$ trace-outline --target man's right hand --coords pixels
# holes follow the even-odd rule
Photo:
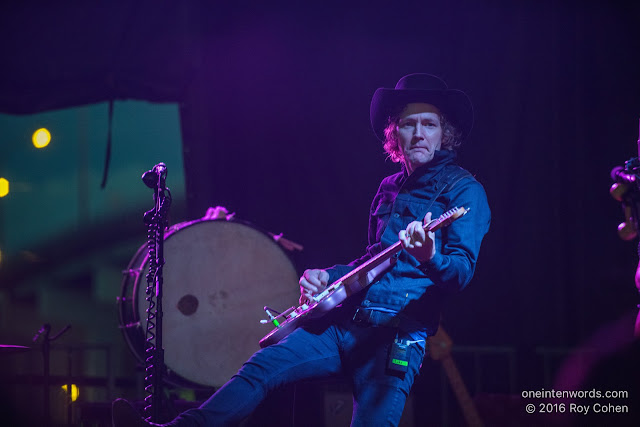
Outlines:
[[[328,284],[329,274],[326,270],[318,269],[306,269],[299,281],[301,294],[300,301],[299,299],[300,304],[308,303],[312,296],[322,292]]]

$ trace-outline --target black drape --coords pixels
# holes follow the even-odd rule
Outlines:
[[[466,90],[475,104],[476,122],[469,140],[460,151],[460,160],[486,187],[493,213],[492,227],[482,249],[475,280],[444,314],[450,332],[466,343],[512,344],[527,350],[540,345],[573,345],[587,338],[596,327],[633,308],[637,301],[633,281],[636,259],[635,244],[619,240],[614,229],[623,216],[617,203],[607,195],[610,169],[635,155],[640,104],[638,5],[619,2],[534,2],[458,1],[330,7],[297,6],[290,8],[263,5],[253,9],[212,6],[207,2],[186,2],[167,8],[151,2],[115,3],[111,6],[48,6],[45,14],[20,6],[6,6],[0,25],[6,61],[0,73],[0,112],[28,113],[109,99],[131,98],[180,103],[189,216],[198,218],[209,205],[225,205],[239,217],[306,245],[297,267],[325,266],[359,257],[364,249],[369,204],[380,179],[398,167],[387,161],[369,127],[368,109],[371,95],[378,86],[392,87],[403,74],[425,71],[442,76],[452,87]],[[32,57],[44,58],[34,69]]]

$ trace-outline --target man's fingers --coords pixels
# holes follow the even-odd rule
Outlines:
[[[401,230],[399,233],[399,238],[401,241],[404,247],[412,247],[411,242],[411,241],[406,230]]]
[[[310,292],[318,292],[318,288],[315,284],[310,283],[306,278],[302,277],[299,283],[301,287],[302,288]]]
[[[329,274],[325,270],[317,269],[312,269],[305,271],[299,281],[301,287],[301,291],[306,290],[311,294],[316,294],[322,291],[326,287],[329,278]]]
[[[318,278],[320,283],[320,285],[324,287],[328,285],[329,276],[328,272],[325,271],[327,270],[320,270],[318,274]]]
[[[406,232],[408,238],[412,243],[418,241],[424,241],[425,233],[422,225],[419,221],[414,221],[408,225]]]
[[[413,236],[415,232],[415,222],[411,222],[407,227],[406,232],[408,236],[413,237]]]
[[[432,213],[428,211],[424,218],[423,223],[426,224],[430,222],[432,218]]]
[[[319,286],[321,284],[319,279],[318,278],[318,274],[312,270],[306,270],[303,275],[303,279],[315,287]]]
[[[312,295],[308,293],[302,293],[299,299],[299,304],[301,305],[310,303],[312,299]]]

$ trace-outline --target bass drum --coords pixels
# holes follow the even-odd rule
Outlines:
[[[272,237],[250,225],[237,221],[203,219],[174,225],[165,233],[163,279],[163,342],[165,363],[169,372],[167,381],[177,386],[195,387],[200,386],[221,387],[259,347],[258,342],[273,326],[261,325],[259,321],[266,316],[262,307],[269,305],[286,308],[296,305],[299,294],[297,273],[288,257]],[[146,276],[149,268],[147,243],[137,251],[125,272],[119,304],[120,324],[129,347],[140,362],[144,363],[146,321],[148,304],[146,300]]]

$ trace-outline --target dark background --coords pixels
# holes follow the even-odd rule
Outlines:
[[[0,14],[0,46],[4,55],[0,75],[0,113],[25,114],[109,100],[131,98],[180,104],[187,190],[186,217],[196,218],[210,205],[224,205],[245,219],[304,243],[305,251],[295,259],[299,269],[348,261],[359,256],[366,245],[367,210],[381,178],[396,171],[370,129],[368,112],[371,96],[377,87],[393,87],[400,77],[416,71],[440,75],[453,88],[466,90],[475,108],[475,128],[459,153],[459,161],[484,184],[492,210],[492,227],[485,239],[473,284],[449,305],[442,321],[455,342],[467,345],[511,346],[519,357],[519,390],[539,381],[539,370],[530,369],[540,347],[570,348],[585,343],[595,331],[634,309],[638,299],[633,280],[637,259],[635,243],[618,239],[615,226],[624,218],[619,204],[609,196],[609,171],[635,155],[640,114],[639,31],[640,6],[632,2],[534,1],[362,2],[348,5],[315,4],[222,6],[193,1],[167,5],[150,2],[115,2],[99,5],[69,3],[53,6],[4,5]],[[41,56],[46,74],[28,66],[35,52]]]

